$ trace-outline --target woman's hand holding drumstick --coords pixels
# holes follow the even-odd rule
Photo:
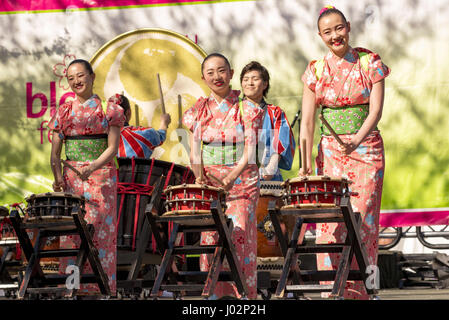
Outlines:
[[[223,181],[218,178],[210,173],[206,173],[206,176],[211,179],[220,184],[220,186],[224,186],[224,185]]]
[[[341,146],[342,147],[345,154],[349,154],[356,149],[359,143],[356,143],[351,139],[350,143],[344,143],[338,135],[333,129],[323,116],[322,114],[319,114],[319,118],[328,129],[331,134],[337,141]]]
[[[323,116],[322,114],[319,114],[319,118],[328,129],[331,134],[337,141],[341,146],[345,148],[345,144],[344,143],[336,133],[327,121]]]

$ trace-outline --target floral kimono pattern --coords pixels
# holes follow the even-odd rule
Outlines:
[[[93,224],[95,231],[93,238],[94,245],[98,249],[100,262],[108,278],[112,296],[116,294],[116,232],[115,228],[117,213],[116,209],[117,197],[117,171],[115,163],[111,162],[103,167],[93,172],[87,181],[83,181],[71,170],[66,167],[63,168],[64,191],[83,196],[87,199],[85,220],[89,224]],[[57,112],[50,121],[48,128],[57,130],[64,136],[81,136],[101,134],[107,134],[110,126],[123,126],[125,120],[123,109],[110,101],[107,106],[106,115],[103,110],[100,98],[95,95],[82,104],[77,99],[72,102],[60,106]],[[60,247],[65,249],[76,248],[80,245],[79,236],[61,236]],[[61,258],[59,272],[64,275],[67,266],[75,263],[75,257],[71,258]],[[98,286],[94,284],[81,285],[80,293],[99,293]],[[90,161],[67,161],[78,170],[89,165]],[[93,273],[88,261],[83,272]]]
[[[378,230],[383,180],[385,163],[383,141],[378,130],[373,130],[350,155],[346,155],[340,151],[339,144],[333,136],[327,135],[322,135],[318,148],[318,154],[316,160],[317,174],[348,178],[353,181],[349,188],[356,194],[351,197],[351,204],[354,212],[361,212],[362,224],[360,232],[362,241],[365,244],[370,265],[377,265],[378,243]],[[315,93],[317,104],[331,108],[340,108],[344,110],[356,105],[368,104],[373,84],[385,78],[390,73],[390,69],[382,63],[379,55],[362,48],[351,48],[343,59],[339,59],[330,52],[325,56],[322,77],[317,78],[314,60],[309,64],[302,78],[303,82]],[[316,225],[316,243],[324,244],[338,242],[343,242],[347,232],[343,224],[331,223],[321,223]],[[361,281],[347,281],[345,289],[344,298],[363,299],[368,298],[364,285]],[[328,270],[337,269],[341,254],[325,254],[317,254],[317,264],[319,270]],[[360,63],[359,52],[369,53],[369,62],[366,70]],[[351,134],[339,134],[344,143],[349,141]],[[351,268],[358,269],[357,264],[354,258]]]
[[[194,106],[185,112],[183,119],[183,124],[192,131],[195,138],[199,138],[205,143],[247,143],[255,146],[257,139],[257,132],[261,126],[262,116],[262,109],[248,102],[243,102],[243,113],[239,109],[239,91],[234,90],[219,104],[212,95],[208,98],[200,98]],[[257,223],[255,214],[256,206],[259,196],[259,177],[257,164],[250,162],[247,167],[236,180],[226,199],[227,207],[225,214],[232,219],[234,227],[232,235],[232,240],[235,247],[238,261],[241,267],[248,290],[248,298],[253,299],[257,298]],[[221,163],[218,156],[215,164],[205,164],[205,171],[221,179],[225,178],[237,163]],[[214,292],[215,296],[231,295],[240,297],[234,283],[228,282],[218,282]],[[203,232],[201,238],[201,245],[210,245],[216,243],[218,235],[214,232]],[[201,255],[200,266],[202,271],[209,271],[211,255]],[[208,184],[219,187],[215,180],[210,180]]]

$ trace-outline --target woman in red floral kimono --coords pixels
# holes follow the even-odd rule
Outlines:
[[[349,43],[350,24],[339,9],[330,6],[322,9],[318,21],[319,35],[330,50],[324,59],[310,62],[302,78],[304,84],[301,129],[301,141],[306,140],[305,150],[307,167],[300,168],[300,174],[312,174],[311,159],[316,110],[318,106],[322,106],[322,114],[344,143],[344,147],[340,146],[336,140],[325,127],[321,127],[321,140],[318,146],[318,155],[316,160],[317,174],[348,178],[354,182],[350,188],[359,194],[351,197],[351,204],[355,212],[360,212],[362,218],[361,237],[366,246],[369,264],[376,266],[378,249],[378,227],[385,162],[383,141],[379,131],[376,127],[381,117],[384,98],[384,78],[389,75],[390,69],[382,63],[379,55],[362,48],[352,48]],[[346,231],[341,224],[331,223],[317,224],[316,237],[317,243],[343,242]],[[368,295],[362,282],[347,282],[344,297],[356,299],[367,299]],[[317,254],[317,262],[319,270],[331,270],[337,268],[340,254]],[[354,259],[352,269],[358,268]]]
[[[234,227],[232,237],[238,259],[249,291],[248,298],[253,299],[257,298],[257,232],[255,210],[259,195],[259,174],[255,159],[255,152],[257,140],[257,132],[261,126],[262,116],[262,109],[254,105],[243,101],[240,109],[239,98],[240,91],[232,90],[229,85],[233,72],[227,59],[219,54],[211,54],[203,60],[202,69],[203,79],[211,90],[211,95],[206,98],[201,97],[194,106],[187,110],[183,117],[183,124],[192,131],[191,144],[191,165],[196,177],[196,183],[204,183],[219,187],[216,181],[208,179],[205,174],[201,180],[201,152],[203,156],[205,173],[210,173],[224,182],[224,189],[228,190],[226,216],[232,219]],[[240,297],[234,285],[228,282],[218,282],[214,293],[215,297],[230,296]],[[201,244],[206,245],[214,244],[217,239],[215,232],[206,232],[202,234]],[[200,257],[201,270],[208,271],[210,262],[205,254]],[[202,141],[204,150],[199,150]]]
[[[51,159],[51,165],[55,180],[53,184],[54,192],[63,191],[83,196],[87,199],[85,220],[90,224],[94,225],[95,231],[93,239],[94,244],[98,250],[101,264],[109,279],[109,284],[112,296],[116,294],[116,214],[117,180],[116,167],[113,161],[118,149],[120,134],[120,130],[124,123],[125,118],[121,107],[111,102],[103,107],[100,98],[92,92],[93,82],[95,78],[92,68],[87,61],[78,59],[71,62],[67,70],[67,78],[70,86],[76,97],[74,101],[63,104],[51,120],[48,126],[53,129]],[[60,248],[74,248],[79,246],[79,236],[66,236],[61,239]],[[65,152],[68,163],[80,172],[80,176],[67,167],[61,168],[61,150],[65,142]],[[81,285],[80,293],[99,293],[98,288],[96,284]],[[60,273],[65,274],[66,266],[75,263],[74,258],[61,258],[60,267]],[[86,265],[86,271],[92,273],[90,265]]]

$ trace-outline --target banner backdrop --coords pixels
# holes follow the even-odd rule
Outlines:
[[[269,69],[271,80],[268,101],[283,107],[291,123],[301,104],[302,83],[300,78],[310,60],[322,58],[327,50],[317,33],[316,19],[321,7],[330,3],[342,10],[351,23],[350,42],[353,47],[362,46],[377,52],[393,71],[386,81],[386,91],[383,115],[379,125],[386,147],[386,165],[382,209],[395,209],[449,207],[449,139],[448,128],[449,94],[447,77],[449,66],[446,55],[449,50],[448,1],[438,0],[359,1],[271,0],[245,1],[126,1],[74,1],[4,1],[0,2],[0,27],[2,31],[0,46],[0,137],[0,205],[23,201],[28,194],[51,191],[52,177],[49,162],[50,149],[48,121],[59,105],[73,98],[65,78],[65,67],[75,57],[92,61],[97,75],[95,90],[103,99],[115,92],[125,92],[140,115],[132,120],[158,127],[160,111],[156,74],[160,73],[164,97],[172,119],[165,144],[155,153],[155,157],[180,163],[186,162],[184,147],[177,137],[178,121],[177,94],[182,95],[182,111],[186,110],[199,96],[209,94],[201,80],[200,64],[205,54],[218,51],[228,56],[235,71],[232,86],[239,89],[239,75],[243,65],[257,59]],[[292,170],[283,174],[285,178],[297,175],[299,158],[297,153]],[[293,130],[297,139],[298,123]]]

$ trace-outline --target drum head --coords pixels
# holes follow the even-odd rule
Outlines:
[[[306,181],[314,182],[319,181],[328,181],[341,182],[352,183],[352,181],[342,177],[322,176],[300,176],[298,177],[293,178],[286,180],[283,184],[284,186],[291,183]]]
[[[143,184],[147,184],[149,173],[150,177],[149,185],[154,186],[159,180],[162,175],[164,175],[166,179],[169,174],[170,177],[167,185],[177,185],[194,180],[194,174],[190,169],[184,166],[161,160],[141,158],[117,158],[119,166],[119,182],[127,182]],[[134,161],[134,169],[133,166],[133,159]],[[165,179],[163,183],[165,183]]]
[[[179,185],[175,185],[175,186],[170,185],[164,190],[164,194],[165,193],[169,191],[188,189],[193,190],[191,189],[210,190],[215,191],[219,193],[225,193],[225,191],[224,189],[220,187],[216,187],[203,184],[183,184]]]
[[[84,196],[80,196],[75,194],[64,192],[46,192],[48,193],[34,194],[33,194],[25,199],[27,202],[31,202],[29,201],[32,200],[39,198],[73,198],[81,200],[85,200]]]

